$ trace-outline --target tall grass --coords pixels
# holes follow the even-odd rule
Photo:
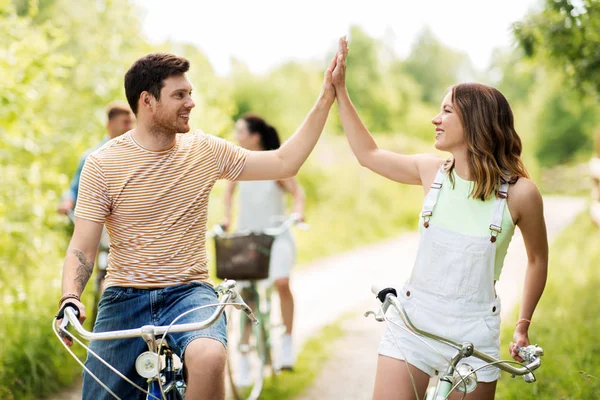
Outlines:
[[[512,379],[506,376],[501,379],[498,386],[497,399],[600,399],[600,298],[597,291],[600,286],[600,233],[586,213],[579,216],[575,223],[565,230],[551,248],[550,253],[549,279],[542,299],[536,310],[530,330],[530,340],[544,348],[545,352],[541,368],[536,372],[537,382],[533,384],[525,384],[521,378]],[[502,343],[510,342],[513,332],[512,326],[503,330]],[[504,348],[504,358],[509,356]]]

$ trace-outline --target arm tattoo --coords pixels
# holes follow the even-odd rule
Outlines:
[[[94,260],[88,260],[83,252],[79,250],[75,249],[71,251],[77,258],[79,260],[79,264],[77,268],[75,281],[77,285],[80,292],[81,293],[84,289],[88,281],[92,274],[94,265]]]

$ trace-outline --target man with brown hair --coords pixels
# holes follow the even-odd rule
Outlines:
[[[85,320],[85,309],[79,298],[93,270],[94,259],[103,225],[108,229],[111,242],[106,288],[101,301],[94,330],[99,332],[136,328],[146,325],[167,325],[184,312],[195,309],[177,322],[184,323],[203,320],[213,312],[210,308],[196,308],[218,302],[208,274],[205,240],[209,192],[218,179],[239,180],[279,180],[295,175],[316,144],[335,98],[331,77],[337,58],[332,61],[326,73],[321,93],[301,126],[279,149],[271,151],[249,151],[217,137],[198,131],[188,134],[190,114],[195,105],[191,95],[193,87],[186,75],[190,65],[186,59],[165,53],[152,53],[136,61],[125,74],[125,90],[128,101],[137,118],[137,128],[109,142],[88,157],[81,175],[81,187],[76,210],[76,227],[64,262],[61,307],[68,303],[76,305]],[[224,315],[214,325],[201,331],[170,334],[167,343],[184,362],[187,373],[186,399],[223,399],[227,339]],[[144,380],[135,371],[134,361],[147,347],[143,340],[93,341],[89,348],[139,385],[144,386]],[[93,356],[88,355],[86,366],[122,399],[141,398],[135,388],[110,371]],[[110,399],[109,395],[89,374],[84,373],[83,399]]]
[[[116,101],[111,103],[106,107],[107,117],[107,122],[106,126],[108,134],[98,146],[85,152],[80,159],[67,191],[63,194],[61,203],[58,208],[58,212],[65,215],[74,209],[78,194],[80,176],[86,159],[89,154],[96,150],[109,140],[122,135],[133,127],[134,117],[129,106],[125,102]]]

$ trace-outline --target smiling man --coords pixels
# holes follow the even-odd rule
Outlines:
[[[183,312],[202,305],[217,303],[217,298],[208,276],[205,237],[209,193],[217,179],[240,180],[278,180],[294,176],[317,142],[335,97],[331,81],[337,58],[333,59],[325,75],[322,91],[302,125],[279,149],[272,151],[248,151],[219,138],[197,131],[190,133],[189,118],[195,105],[191,95],[193,87],[186,75],[190,65],[186,59],[169,54],[154,53],[137,60],[125,74],[125,88],[128,101],[137,118],[137,128],[109,142],[88,157],[81,176],[79,200],[76,209],[76,225],[63,268],[63,296],[59,302],[61,309],[66,302],[77,304],[85,319],[85,309],[79,298],[91,274],[103,223],[109,232],[111,249],[105,291],[99,306],[95,332],[136,328],[147,324],[166,325]],[[223,316],[215,325],[200,332],[169,334],[168,343],[185,362],[188,377],[186,399],[224,399],[224,369],[226,358],[226,337],[225,320]],[[146,349],[146,344],[137,338],[128,340],[91,342],[91,349],[139,385],[144,386],[144,380],[134,370],[135,358]],[[89,355],[85,365],[122,399],[142,398],[135,388],[111,372],[94,357]],[[83,398],[98,400],[111,396],[88,374],[84,373]],[[179,323],[198,321],[208,317],[213,310],[206,308],[187,315]]]

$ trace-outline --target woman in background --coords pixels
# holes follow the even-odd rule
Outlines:
[[[228,182],[225,198],[225,219],[222,225],[226,231],[231,226],[233,196],[237,187],[239,194],[239,213],[236,229],[241,230],[258,231],[276,226],[286,217],[285,194],[289,193],[293,199],[293,212],[299,215],[300,220],[303,220],[304,206],[304,192],[294,177],[279,181],[252,181]],[[273,282],[280,298],[282,320],[286,329],[285,333],[282,338],[279,365],[283,369],[292,369],[295,362],[295,357],[292,344],[292,334],[294,310],[294,302],[289,283],[291,270],[295,261],[295,242],[289,230],[275,238],[271,254],[269,280]],[[277,131],[262,118],[252,114],[247,114],[237,121],[235,127],[235,134],[240,146],[249,150],[260,151],[276,150],[280,145],[280,141]],[[240,361],[240,380],[244,379],[245,360]]]

